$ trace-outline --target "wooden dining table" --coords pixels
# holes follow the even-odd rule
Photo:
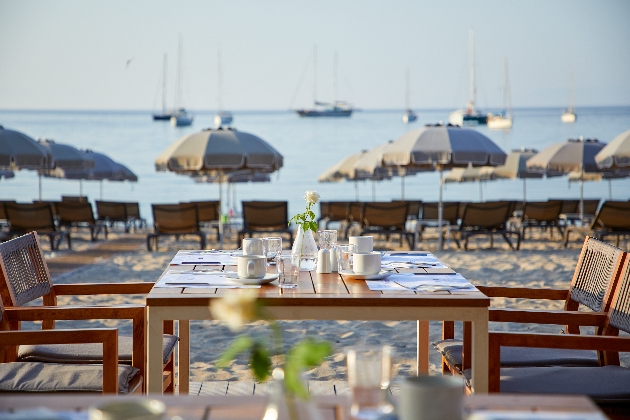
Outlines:
[[[456,321],[469,321],[472,326],[472,390],[476,393],[488,393],[488,308],[491,300],[479,291],[453,293],[446,291],[435,292],[403,291],[371,291],[366,281],[343,276],[336,272],[326,274],[304,271],[299,274],[297,289],[284,289],[277,287],[277,281],[262,286],[259,290],[259,299],[273,318],[280,320],[383,321],[417,321],[417,373],[429,374],[429,320]],[[211,320],[210,305],[211,301],[231,292],[232,289],[216,288],[154,287],[146,297],[147,317],[147,393],[162,393],[162,347],[163,321],[171,320],[179,323],[178,388],[181,395],[189,392],[190,345],[190,320]],[[396,269],[438,276],[455,273],[449,268]],[[187,270],[208,268],[208,266],[186,266]],[[236,271],[235,266],[223,266],[224,270]],[[383,344],[389,344],[387,337],[383,337]],[[162,275],[176,266],[169,266]],[[414,251],[420,254],[428,252]]]

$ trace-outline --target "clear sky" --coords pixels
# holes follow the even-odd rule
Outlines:
[[[179,33],[183,38],[183,104],[193,110],[218,108],[217,51],[222,50],[223,108],[231,110],[285,109],[308,106],[312,99],[312,45],[318,46],[318,99],[332,99],[333,57],[338,52],[338,97],[364,109],[404,108],[405,70],[409,66],[411,77],[410,101],[413,108],[455,108],[464,106],[469,91],[468,32],[474,30],[477,77],[477,103],[482,107],[500,107],[504,57],[508,59],[513,107],[568,106],[569,97],[569,73],[573,69],[576,106],[630,105],[630,0],[555,1],[543,0],[512,1],[324,0],[205,1],[127,0],[0,0],[0,109],[150,109],[158,105],[163,53],[168,53],[168,104],[173,105]]]

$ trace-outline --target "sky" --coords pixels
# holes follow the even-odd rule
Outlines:
[[[474,33],[477,103],[484,108],[501,108],[505,58],[508,62],[511,96],[513,107],[567,107],[570,95],[570,74],[573,74],[575,107],[630,105],[630,0],[431,1],[319,0],[212,1],[169,0],[0,0],[0,109],[144,110],[161,108],[162,58],[168,53],[167,86],[167,106],[174,104],[178,62],[178,38],[182,37],[182,104],[193,110],[262,110],[284,110],[310,106],[313,98],[313,47],[317,45],[317,98],[322,101],[333,100],[333,57],[338,54],[337,99],[349,101],[361,109],[402,109],[405,105],[405,71],[410,70],[410,107],[417,109],[462,108],[469,96],[469,31]],[[221,54],[221,84],[218,80],[218,50]],[[222,92],[219,105],[219,84]]]

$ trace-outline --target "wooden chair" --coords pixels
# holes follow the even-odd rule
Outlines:
[[[464,240],[464,249],[468,251],[468,241],[471,236],[483,234],[489,236],[490,240],[490,247],[493,248],[493,236],[497,234],[501,235],[509,245],[512,250],[518,250],[520,247],[521,236],[519,232],[508,228],[508,222],[512,211],[513,205],[511,201],[501,201],[497,202],[471,203],[466,203],[460,222],[456,229],[450,229],[450,233],[459,248],[461,249],[460,240]],[[508,235],[516,236],[517,240],[516,246],[514,246]]]
[[[322,213],[324,222],[324,229],[329,229],[331,223],[339,223],[338,229],[341,234],[347,237],[346,231],[351,222],[350,219],[350,202],[344,201],[330,201],[332,202],[327,202],[325,207],[320,207],[321,211],[326,211],[326,214]]]
[[[180,203],[178,204],[152,204],[154,227],[154,232],[147,235],[147,247],[149,251],[153,250],[151,243],[154,242],[154,249],[158,250],[158,239],[162,236],[175,236],[178,240],[180,236],[191,235],[199,237],[200,249],[205,249],[206,245],[206,240],[205,233],[200,229],[198,220],[197,205],[190,203]]]
[[[562,211],[563,204],[563,200],[550,200],[545,202],[526,202],[524,206],[522,215],[520,220],[521,232],[523,239],[525,238],[527,228],[530,228],[530,238],[531,236],[531,229],[534,227],[538,227],[544,230],[549,229],[550,238],[553,238],[553,229],[556,228],[561,236],[563,235],[562,225],[560,222],[560,215]]]
[[[320,208],[319,217],[317,220],[318,227],[320,226],[321,222],[322,221],[327,219],[329,210],[329,202],[325,202],[320,200],[319,205]]]
[[[238,233],[238,243],[240,244],[243,238],[248,234],[251,238],[254,233],[269,233],[288,234],[290,243],[293,243],[293,231],[289,228],[288,207],[287,201],[242,201],[243,228]]]
[[[408,203],[408,212],[407,219],[410,220],[416,220],[420,218],[420,212],[422,204],[422,201],[418,200],[392,200],[392,202],[404,202]]]
[[[40,235],[44,235],[49,238],[51,250],[53,251],[59,248],[61,242],[65,237],[69,250],[71,247],[71,238],[70,233],[59,229],[55,223],[50,205],[46,203],[5,203],[4,207],[6,212],[9,223],[11,236],[16,236],[24,234],[31,231],[37,231]]]
[[[84,196],[61,196],[61,201],[72,202],[88,202],[88,198]]]
[[[202,226],[211,226],[215,229],[216,233],[217,241],[219,241],[220,230],[218,224],[220,217],[220,210],[221,208],[220,201],[194,201],[190,203],[197,205],[197,211],[199,223]]]
[[[344,237],[348,238],[350,231],[354,226],[360,229],[362,221],[363,207],[365,203],[357,201],[355,202],[349,202],[348,207],[347,220],[344,233]]]
[[[615,245],[619,246],[620,237],[630,235],[630,201],[609,201],[604,202],[592,221],[589,226],[584,227],[576,226],[566,227],[564,238],[564,247],[567,248],[571,233],[576,233],[580,235],[591,235],[602,240],[608,236],[615,236],[616,240]]]
[[[414,232],[406,230],[406,225],[408,213],[409,203],[401,201],[394,202],[370,202],[364,203],[361,221],[361,230],[360,235],[385,235],[388,239],[391,235],[398,234],[400,237],[401,246],[404,237],[406,239],[411,250],[415,249],[414,236]]]
[[[438,217],[438,202],[422,202],[419,234],[419,238],[422,239],[422,235],[427,227],[437,227]],[[451,226],[456,226],[458,222],[460,203],[458,202],[443,202],[443,218],[442,216],[443,223],[446,223]],[[443,231],[442,227],[438,227],[438,233],[443,235]]]
[[[33,232],[4,243],[0,244],[0,295],[7,308],[22,307],[29,309],[22,311],[16,310],[14,315],[6,320],[13,331],[19,329],[21,321],[43,320],[42,329],[48,330],[54,328],[55,320],[122,319],[133,319],[133,335],[118,337],[120,364],[131,364],[144,373],[145,359],[145,305],[104,306],[90,307],[80,306],[74,307],[58,306],[57,297],[62,295],[135,294],[146,294],[153,288],[153,283],[113,283],[53,284],[39,242],[38,234]],[[82,350],[72,346],[57,347],[37,346],[29,346],[9,351],[9,357],[14,361],[26,361],[70,363],[99,363],[103,356],[99,347]],[[168,392],[173,392],[174,367],[172,353],[179,338],[173,335],[164,335],[164,389]],[[43,306],[25,306],[26,304],[42,297]],[[173,333],[173,322],[165,322],[165,332],[169,334]]]
[[[533,310],[507,309],[489,308],[489,322],[510,322],[544,324],[566,324],[566,332],[570,334],[580,334],[579,327],[568,321],[565,315],[567,311],[577,311],[582,305],[595,313],[603,314],[609,310],[611,299],[619,278],[621,267],[626,257],[626,253],[617,248],[599,241],[594,238],[586,237],[569,289],[553,289],[476,286],[480,291],[491,298],[497,297],[523,299],[564,300],[564,311],[552,313]],[[501,363],[505,366],[547,366],[551,365],[598,366],[598,356],[594,353],[584,354],[584,352],[551,350],[536,351],[520,348],[508,349],[502,354]],[[443,373],[460,373],[470,366],[470,342],[471,332],[469,323],[464,323],[464,340],[454,339],[454,323],[446,320],[443,324],[443,340],[433,344],[435,348],[443,355]]]
[[[146,227],[146,220],[140,216],[140,212],[139,203],[135,202],[126,202],[125,204],[127,216],[130,223],[134,228],[134,230],[139,228],[141,229]]]
[[[123,225],[125,232],[130,232],[130,221],[127,215],[126,204],[123,202],[101,201],[97,200],[96,202],[97,216],[97,221],[109,225],[109,227],[113,227],[117,222]]]
[[[577,325],[593,325],[602,326],[603,334],[598,336],[515,333],[489,333],[489,392],[525,393],[530,394],[580,394],[588,396],[610,415],[630,416],[630,368],[619,366],[618,352],[630,352],[630,336],[618,337],[620,331],[630,334],[630,262],[627,258],[622,267],[618,285],[615,289],[609,311],[602,313],[593,313],[571,312],[564,314],[565,321]],[[603,353],[602,366],[575,367],[555,366],[516,368],[503,367],[498,362],[503,350],[516,347],[525,348],[591,350]],[[464,372],[464,378],[470,378],[470,370]]]
[[[95,220],[91,203],[80,201],[62,201],[56,204],[58,221],[59,225],[69,231],[73,228],[78,229],[88,229],[90,232],[90,237],[92,242],[96,241],[99,233],[103,233],[105,239],[107,239],[108,232],[106,223]]]

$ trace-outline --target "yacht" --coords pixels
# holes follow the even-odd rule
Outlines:
[[[171,116],[172,116],[172,112],[167,110],[166,105],[166,85],[167,63],[167,55],[165,52],[163,61],[162,84],[162,111],[160,112],[153,113],[153,120],[157,121],[162,120],[170,120]]]
[[[416,121],[418,117],[417,116],[410,108],[409,102],[409,71],[407,68],[406,75],[406,110],[402,117],[402,122],[406,124],[409,123]]]
[[[193,116],[187,112],[185,108],[179,108],[170,118],[171,125],[175,127],[190,126],[193,122]]]
[[[561,121],[565,123],[572,123],[577,120],[577,116],[574,111],[574,103],[573,80],[573,74],[571,70],[570,75],[570,89],[569,108],[563,111],[561,117]]]
[[[508,63],[506,57],[504,68],[503,97],[503,111],[494,115],[489,113],[487,117],[487,125],[489,129],[496,129],[509,130],[512,126],[513,121],[510,90],[508,76]]]
[[[476,87],[475,82],[475,73],[474,44],[473,33],[471,29],[469,36],[470,47],[469,49],[470,63],[470,97],[465,110],[458,110],[454,111],[449,114],[449,122],[454,125],[460,125],[458,126],[485,124],[487,123],[487,115],[483,115],[476,109],[475,104]]]

